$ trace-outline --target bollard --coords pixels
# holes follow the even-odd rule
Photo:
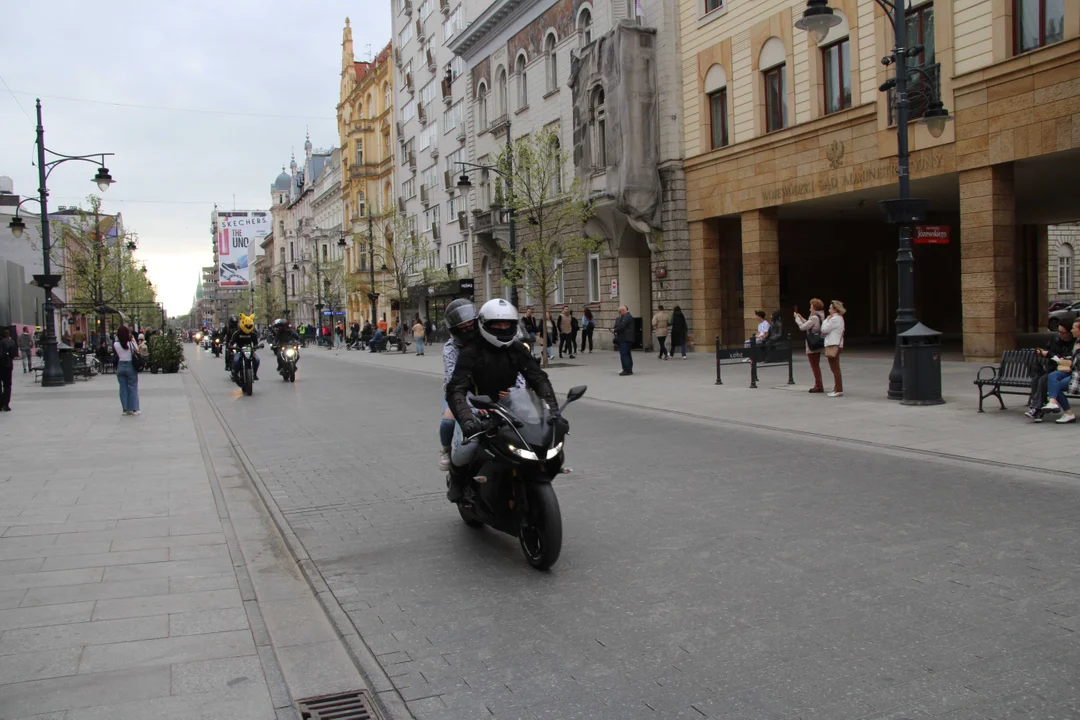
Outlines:
[[[715,385],[722,385],[721,373],[720,350],[720,339],[718,334],[715,340],[715,351],[716,373],[716,378]]]
[[[790,335],[788,341],[789,347],[788,368],[789,372],[788,385],[794,385],[795,383],[793,375],[793,349],[791,346]]]
[[[757,389],[757,350],[756,337],[751,337],[750,342],[749,354],[751,369],[751,380],[750,389]]]

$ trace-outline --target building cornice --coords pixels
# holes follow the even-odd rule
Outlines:
[[[450,42],[449,48],[452,52],[469,60],[481,51],[485,44],[526,12],[542,3],[551,4],[551,0],[495,0],[481,14],[476,20],[472,22]]]

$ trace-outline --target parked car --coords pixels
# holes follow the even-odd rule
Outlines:
[[[1047,312],[1055,312],[1055,311],[1067,308],[1074,304],[1077,301],[1069,300],[1060,300],[1052,302]]]
[[[1049,313],[1048,326],[1051,331],[1055,331],[1060,324],[1067,324],[1071,325],[1076,318],[1080,315],[1080,302],[1077,302],[1065,308],[1056,310]]]

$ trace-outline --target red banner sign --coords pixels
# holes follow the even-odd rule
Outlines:
[[[924,244],[947,245],[950,243],[950,227],[946,225],[915,225],[914,244]]]

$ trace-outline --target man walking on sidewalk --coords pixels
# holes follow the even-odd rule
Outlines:
[[[28,327],[24,327],[21,335],[19,335],[18,342],[19,353],[22,358],[23,371],[26,373],[31,369],[33,356],[32,354],[33,344],[33,338],[29,331]]]
[[[658,359],[665,360],[670,356],[666,347],[666,343],[670,321],[669,317],[663,305],[659,305],[658,310],[652,319],[652,326],[656,335],[659,347],[659,352]]]
[[[13,369],[14,365],[14,360],[18,352],[15,343],[10,337],[10,330],[4,327],[0,332],[0,411],[9,412]]]
[[[628,376],[633,374],[633,362],[631,352],[635,331],[633,318],[626,305],[621,305],[618,310],[619,315],[613,328],[615,339],[618,346],[622,368],[621,376]]]

